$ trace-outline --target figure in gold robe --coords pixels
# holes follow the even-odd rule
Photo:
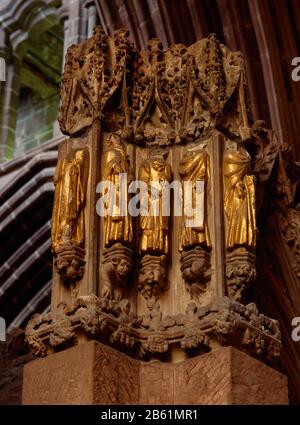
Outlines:
[[[140,252],[143,254],[147,253],[152,254],[167,254],[169,249],[168,235],[169,229],[169,215],[164,215],[163,206],[163,185],[170,182],[172,175],[171,166],[165,162],[164,158],[158,157],[154,157],[144,161],[141,165],[139,171],[139,179],[147,184],[149,190],[144,194],[148,199],[148,215],[141,215],[140,220],[141,237],[140,238]],[[153,189],[151,191],[151,185]]]
[[[194,213],[193,221],[197,224],[195,225],[188,225],[189,217],[185,217],[183,228],[179,243],[179,251],[180,251],[197,246],[202,246],[206,248],[211,247],[207,221],[207,183],[209,179],[209,156],[205,150],[199,151],[187,151],[180,162],[179,167],[179,173],[183,181],[184,206]],[[196,182],[203,182],[203,189],[200,194],[196,192]],[[185,187],[184,182],[190,182],[191,186],[191,193],[185,192]],[[200,197],[197,201],[196,197]]]
[[[124,243],[129,246],[132,242],[133,237],[132,226],[132,217],[127,214],[127,187],[120,187],[120,174],[127,174],[127,184],[129,184],[131,179],[130,161],[125,148],[117,135],[111,135],[107,141],[108,148],[104,154],[103,163],[103,180],[110,182],[114,185],[115,190],[108,201],[110,208],[110,214],[105,215],[104,220],[104,239],[105,247],[108,247],[117,242]],[[126,204],[122,214],[121,208],[122,209],[121,202]],[[121,190],[123,198],[121,200]]]
[[[54,252],[62,245],[73,242],[80,246],[84,243],[84,214],[83,209],[85,201],[86,189],[89,165],[88,154],[87,150],[83,149],[76,151],[73,159],[63,159],[58,161],[56,172],[54,177],[55,191],[55,196],[52,221],[52,245]]]
[[[251,175],[247,175],[249,169],[251,157],[245,149],[227,150],[224,155],[224,184],[225,188],[224,201],[225,214],[227,219],[227,234],[226,245],[228,252],[239,247],[245,247],[250,250],[254,250],[256,246],[256,228],[255,205],[255,177]]]

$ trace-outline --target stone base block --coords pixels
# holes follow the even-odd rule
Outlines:
[[[23,404],[125,404],[159,404],[214,405],[279,404],[283,405],[288,404],[287,377],[261,362],[232,347],[225,347],[209,353],[174,364],[156,361],[147,363],[132,359],[126,355],[95,341],[91,341],[34,361],[24,367]]]

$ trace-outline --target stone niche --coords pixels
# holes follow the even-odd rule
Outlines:
[[[73,397],[79,403],[106,403],[108,399],[97,398],[93,392],[98,385],[97,365],[114,349],[110,362],[127,365],[130,370],[138,370],[138,377],[128,382],[132,387],[132,399],[110,397],[110,403],[179,403],[178,394],[168,398],[163,388],[181,385],[185,368],[192,371],[195,364],[197,380],[203,375],[212,389],[214,378],[204,372],[221,362],[227,379],[219,394],[209,391],[195,396],[192,386],[187,386],[184,402],[188,404],[216,404],[259,403],[258,393],[250,386],[263,384],[261,403],[287,403],[285,378],[262,362],[274,367],[280,353],[281,339],[278,321],[259,312],[255,304],[247,302],[247,289],[256,280],[257,216],[265,182],[269,177],[278,152],[275,135],[251,119],[243,55],[239,52],[232,52],[212,35],[188,47],[177,43],[164,52],[159,40],[149,40],[148,51],[138,51],[129,43],[127,31],[119,30],[110,38],[97,26],[92,37],[78,45],[71,46],[67,53],[61,91],[60,128],[68,137],[61,143],[54,181],[55,191],[52,224],[52,246],[54,261],[51,312],[34,316],[27,324],[26,337],[32,351],[43,358],[25,367],[24,402],[59,403],[50,386],[45,397],[32,387],[47,381],[46,364],[50,371],[58,365],[57,380],[74,373],[78,367],[89,376],[90,391],[83,400],[80,395]],[[270,398],[265,390],[273,381],[278,383],[278,397]],[[121,377],[108,370],[105,375],[109,388]],[[165,189],[171,185],[168,210],[164,209]],[[81,351],[88,357],[87,363],[75,362]],[[247,369],[256,370],[252,380],[243,376]],[[145,210],[143,214],[132,214],[134,205]],[[159,393],[152,397],[152,380]],[[263,156],[270,144],[274,147],[268,155]],[[61,403],[72,402],[62,394]],[[137,181],[145,190],[136,191]],[[115,189],[109,192],[103,182]]]

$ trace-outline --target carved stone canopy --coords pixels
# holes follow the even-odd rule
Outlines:
[[[150,40],[147,51],[137,51],[128,40],[128,33],[121,29],[110,38],[97,26],[94,36],[78,45],[71,46],[67,53],[61,91],[61,109],[59,119],[61,130],[69,137],[60,146],[55,182],[55,196],[52,225],[52,242],[54,265],[51,313],[33,318],[29,323],[26,332],[28,342],[36,354],[45,355],[92,338],[113,346],[135,357],[149,359],[157,356],[173,361],[173,351],[180,349],[183,356],[205,352],[221,345],[233,345],[267,361],[279,354],[281,341],[278,322],[259,313],[254,303],[245,303],[248,287],[256,280],[257,214],[279,151],[277,140],[271,130],[265,129],[261,122],[253,123],[248,99],[244,60],[240,52],[232,52],[212,35],[188,47],[178,43],[163,51],[159,40]],[[170,195],[168,214],[164,209],[164,190],[172,184],[175,193]],[[133,214],[131,207],[144,206],[144,214]],[[141,190],[139,200],[135,203],[137,181]]]
[[[71,46],[68,50],[62,82],[61,98],[62,102],[59,120],[62,132],[69,135],[79,134],[91,125],[96,118],[101,119],[102,127],[110,132],[121,130],[124,138],[142,145],[151,144],[169,145],[191,141],[204,137],[212,127],[218,127],[235,138],[248,139],[250,135],[248,130],[249,110],[246,97],[244,60],[240,52],[232,52],[217,40],[215,34],[211,34],[207,39],[203,39],[188,47],[179,44],[171,46],[167,51],[163,51],[160,41],[156,39],[150,40],[147,51],[137,51],[128,41],[128,32],[121,30],[116,32],[114,37],[107,36],[100,28],[96,28],[94,36],[81,44]]]

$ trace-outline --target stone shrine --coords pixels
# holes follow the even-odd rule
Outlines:
[[[61,89],[60,129],[68,137],[60,144],[58,161],[54,179],[55,193],[52,222],[53,280],[51,313],[33,316],[26,329],[26,338],[33,353],[42,357],[25,366],[23,396],[24,404],[72,403],[101,404],[288,404],[286,378],[274,369],[280,352],[281,338],[278,321],[259,312],[254,302],[249,302],[248,291],[256,279],[256,255],[259,239],[256,222],[265,193],[266,184],[272,173],[278,176],[278,181],[288,182],[282,150],[273,131],[265,128],[262,121],[253,122],[248,97],[244,60],[241,52],[233,52],[219,42],[214,34],[188,47],[178,43],[164,51],[158,39],[149,40],[148,51],[139,51],[130,44],[126,30],[118,30],[112,38],[97,26],[92,37],[68,49]],[[167,215],[163,203],[164,188],[171,186]],[[132,205],[146,207],[144,214],[130,215]],[[100,182],[110,183],[115,189],[112,193],[105,193]],[[137,203],[136,181],[144,185]],[[110,214],[98,214],[102,206],[110,208]],[[293,162],[294,174],[299,174],[299,165]],[[194,223],[187,211],[195,211]],[[274,165],[280,157],[281,170]]]

